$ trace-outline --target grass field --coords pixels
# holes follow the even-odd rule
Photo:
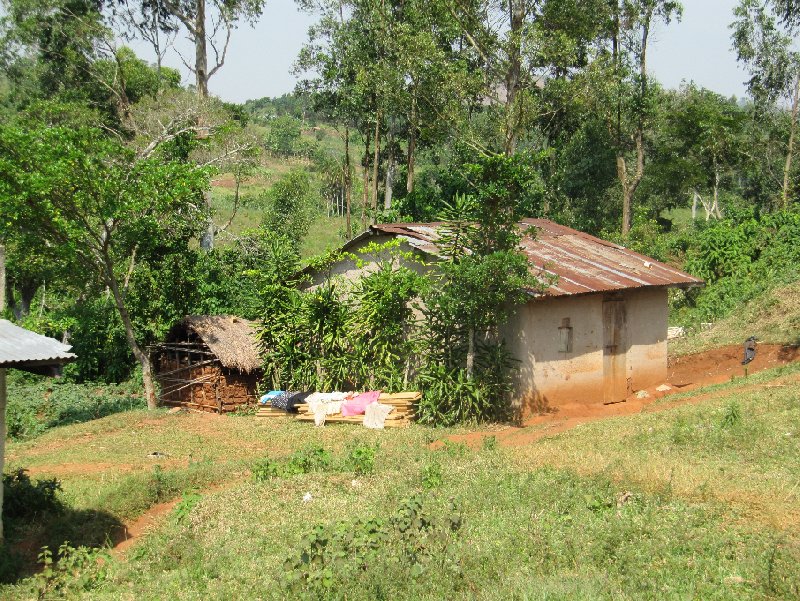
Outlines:
[[[95,544],[163,500],[183,499],[124,554],[109,555],[100,562],[72,552],[68,571],[53,570],[0,588],[3,598],[76,597],[115,599],[347,598],[354,599],[792,599],[800,595],[800,415],[800,367],[793,365],[662,401],[686,403],[656,412],[597,421],[521,447],[499,447],[490,436],[478,449],[451,442],[433,450],[430,443],[468,430],[438,430],[419,426],[382,432],[332,425],[319,429],[287,420],[259,422],[252,418],[128,411],[85,423],[55,428],[38,437],[8,445],[10,465],[30,468],[35,477],[58,476],[69,512],[11,532],[13,536],[56,544],[58,536],[82,533],[85,542]],[[165,455],[157,459],[147,458],[155,450]]]

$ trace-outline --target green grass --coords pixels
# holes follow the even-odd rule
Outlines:
[[[319,429],[304,423],[159,412],[124,412],[90,422],[56,428],[35,439],[8,444],[12,465],[35,467],[37,475],[61,476],[64,499],[75,512],[56,522],[62,534],[78,531],[73,522],[87,528],[87,512],[96,511],[110,523],[130,520],[156,502],[183,495],[184,502],[123,557],[82,563],[67,574],[23,580],[0,590],[8,598],[31,598],[45,587],[59,596],[111,599],[228,599],[232,598],[439,599],[791,599],[800,594],[800,536],[800,419],[798,367],[791,366],[687,395],[695,404],[591,423],[523,447],[470,449],[458,443],[431,450],[431,441],[467,430],[436,430],[420,426],[382,432],[332,425]],[[367,474],[355,474],[354,449],[377,449]],[[256,483],[248,470],[266,457],[281,466]],[[416,517],[405,525],[409,497],[422,501]],[[305,567],[301,558],[315,544],[319,562]],[[157,450],[167,454],[158,471],[146,454]],[[311,456],[320,458],[312,472],[295,468]],[[64,464],[97,466],[77,473]]]

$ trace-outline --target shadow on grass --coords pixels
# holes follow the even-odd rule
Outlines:
[[[65,508],[56,513],[43,515],[40,519],[22,522],[11,520],[6,523],[7,537],[4,545],[0,546],[0,583],[11,584],[40,572],[43,568],[38,559],[43,547],[48,547],[55,556],[61,544],[66,543],[75,548],[82,547],[96,548],[115,545],[125,537],[125,526],[116,516],[101,510]]]

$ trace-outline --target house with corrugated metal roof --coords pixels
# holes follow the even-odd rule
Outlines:
[[[31,331],[16,325],[6,319],[0,319],[0,368],[12,368],[47,375],[55,375],[62,365],[76,359],[76,355],[70,352],[72,347],[57,340]]]
[[[525,219],[519,223],[522,231],[531,233],[522,237],[521,249],[528,258],[532,274],[552,276],[554,283],[543,291],[531,291],[530,300],[516,311],[502,333],[511,352],[521,362],[516,377],[516,397],[519,408],[526,412],[550,410],[566,403],[609,403],[621,401],[636,391],[663,383],[667,376],[668,289],[701,286],[703,281],[673,267],[619,245],[543,219]],[[397,239],[402,250],[418,253],[433,264],[442,255],[437,245],[443,223],[397,223],[373,225],[341,249],[356,254],[367,245]],[[346,258],[335,265],[328,272],[354,280],[371,267]],[[321,283],[326,274],[309,271],[312,286]]]

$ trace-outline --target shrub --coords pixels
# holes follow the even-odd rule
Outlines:
[[[441,486],[443,482],[443,476],[441,464],[437,461],[433,461],[425,466],[422,471],[421,477],[421,481],[423,488],[429,490]]]
[[[378,445],[372,445],[365,443],[357,443],[352,445],[349,450],[346,463],[347,467],[358,475],[366,475],[371,474],[374,470],[375,457],[378,450]]]
[[[119,412],[145,407],[144,399],[135,395],[136,386],[128,383],[113,385],[96,384],[78,384],[61,379],[35,378],[21,378],[15,375],[9,378],[7,416],[8,436],[13,439],[30,439],[42,434],[49,429],[57,426],[88,421]]]
[[[417,578],[429,569],[442,569],[442,555],[452,548],[450,542],[462,527],[462,514],[452,501],[445,515],[437,516],[424,508],[422,498],[415,496],[403,502],[389,519],[373,518],[333,524],[329,526],[318,525],[301,540],[300,548],[288,557],[284,565],[287,586],[292,593],[306,592],[317,598],[325,597],[337,590],[337,585],[359,578],[369,581],[382,577],[390,569],[395,572],[398,568],[407,578]]]
[[[331,453],[322,447],[318,446],[310,446],[291,455],[284,468],[285,475],[296,475],[322,471],[326,471],[330,466],[332,462],[332,458]]]
[[[39,556],[39,563],[44,567],[36,576],[34,582],[39,598],[72,597],[96,588],[106,579],[111,558],[107,552],[82,546],[75,548],[65,542],[59,547],[56,560],[48,547],[44,547]]]
[[[182,523],[186,521],[194,508],[203,498],[201,494],[196,490],[184,491],[181,499],[175,507],[173,511],[173,517],[177,523]]]
[[[251,468],[251,470],[253,477],[256,482],[263,482],[280,476],[281,474],[280,466],[274,461],[268,458],[263,458],[255,462]]]
[[[321,446],[309,446],[292,454],[285,462],[279,462],[266,457],[254,463],[251,469],[254,480],[258,482],[266,481],[274,478],[294,476],[314,472],[328,471],[332,465],[332,454]]]
[[[723,428],[733,428],[741,423],[741,410],[739,404],[734,401],[727,406],[723,415],[721,424]]]
[[[498,447],[498,441],[496,436],[492,435],[490,436],[485,436],[482,441],[482,448],[487,451],[495,451]]]
[[[64,506],[56,494],[62,490],[60,483],[57,479],[45,479],[32,482],[25,469],[19,469],[3,475],[4,498],[3,503],[3,518],[9,520],[32,520],[42,515],[63,512]]]

